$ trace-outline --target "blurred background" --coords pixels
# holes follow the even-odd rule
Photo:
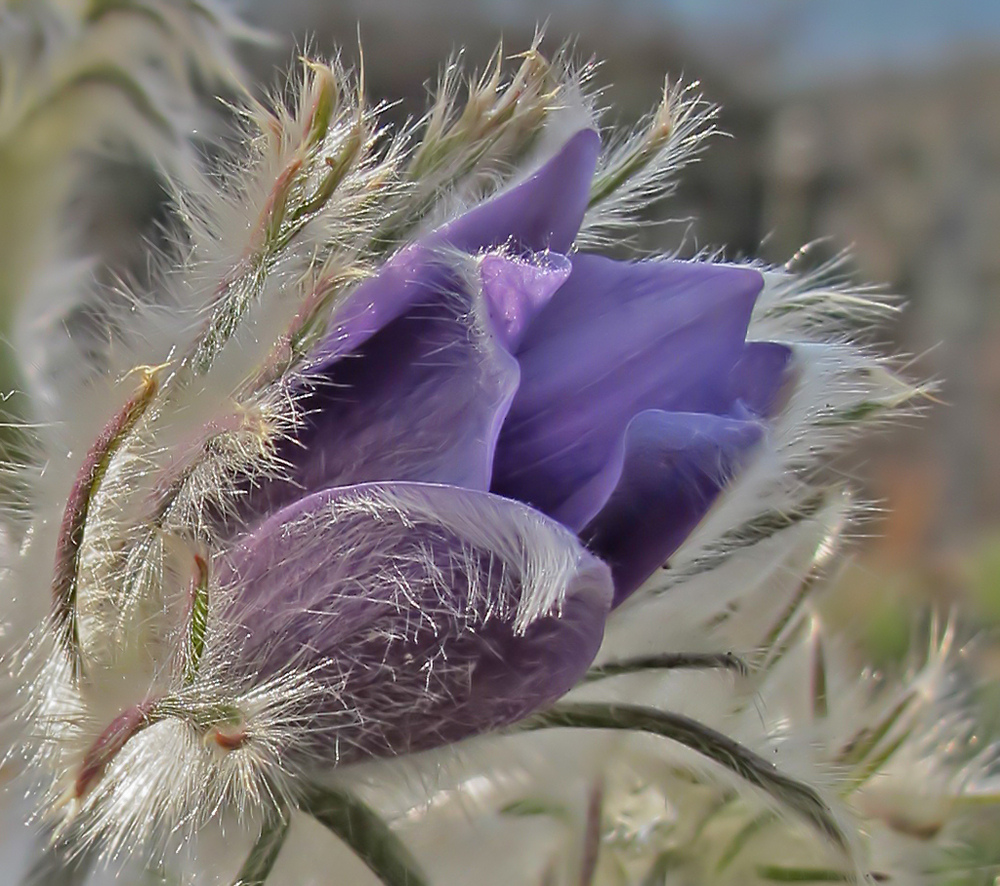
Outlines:
[[[871,520],[833,609],[853,626],[877,660],[896,660],[908,646],[917,613],[929,602],[947,609],[958,603],[970,616],[970,629],[992,633],[1000,624],[1000,259],[1000,4],[992,0],[573,0],[541,3],[530,0],[337,0],[255,0],[247,8],[252,18],[284,39],[282,47],[256,53],[252,62],[262,82],[273,82],[295,45],[305,42],[356,63],[359,34],[364,50],[367,88],[375,97],[403,101],[390,112],[399,116],[420,113],[443,59],[462,46],[471,65],[483,67],[501,35],[510,54],[528,46],[537,24],[544,23],[548,49],[575,37],[578,57],[604,60],[596,75],[611,121],[628,125],[657,103],[665,75],[699,83],[706,98],[721,105],[720,128],[732,137],[713,137],[701,161],[684,172],[680,189],[663,210],[674,222],[654,230],[664,245],[686,252],[722,246],[729,257],[756,256],[780,265],[811,243],[801,262],[815,265],[849,249],[848,268],[858,282],[877,282],[901,297],[899,317],[879,333],[886,352],[911,354],[910,377],[939,381],[936,400],[923,403],[924,416],[890,429],[846,468],[863,478],[865,493],[884,513]]]

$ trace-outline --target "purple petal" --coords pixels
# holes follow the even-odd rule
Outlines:
[[[442,229],[441,233],[449,244],[469,252],[509,244],[517,251],[540,252],[547,250],[566,254],[572,246],[589,202],[590,186],[600,151],[600,137],[594,130],[581,130],[569,139],[555,156],[524,182],[471,210]]]
[[[726,484],[742,466],[764,433],[759,423],[699,413],[670,413],[650,409],[633,418],[626,431],[622,473],[606,504],[580,534],[590,549],[610,564],[615,584],[615,607],[641,585],[674,552],[700,522]]]
[[[780,409],[782,396],[789,378],[788,370],[792,359],[792,350],[784,345],[772,342],[751,342],[746,345],[743,353],[730,374],[730,391],[734,400],[738,400],[752,413],[761,417],[772,418]]]
[[[529,502],[573,529],[580,529],[598,511],[616,482],[622,435],[633,416],[646,408],[724,414],[733,406],[730,374],[745,351],[744,339],[753,304],[762,285],[761,275],[752,269],[693,262],[668,261],[627,264],[597,256],[577,254],[570,277],[535,318],[516,354],[522,370],[521,384],[498,440],[492,489],[499,494]]]
[[[531,320],[570,276],[571,264],[565,256],[557,253],[539,253],[526,258],[519,258],[498,254],[485,255],[480,262],[480,273],[483,289],[495,330],[509,350],[515,350],[520,344]]]
[[[472,254],[502,246],[518,252],[569,252],[589,200],[589,190],[600,146],[598,133],[585,129],[569,139],[559,152],[527,180],[473,209],[419,241],[401,250],[371,279],[359,286],[337,309],[330,331],[313,355],[318,371],[326,367],[331,361],[351,351],[414,304],[425,300],[438,287],[442,251],[457,250]]]
[[[266,498],[268,511],[306,493],[330,487],[379,480],[403,480],[443,483],[483,490],[488,489],[497,438],[520,378],[517,363],[494,334],[486,303],[478,293],[441,294],[435,304],[422,305],[393,321],[346,358],[334,364],[301,402],[305,418],[294,439],[281,454],[288,465],[288,481],[272,483],[256,495]]]
[[[332,489],[309,496],[274,515],[236,546],[221,570],[220,583],[233,596],[225,620],[240,627],[231,651],[242,667],[261,678],[291,669],[308,669],[323,691],[304,704],[302,715],[308,719],[309,753],[329,763],[422,750],[506,725],[559,698],[579,680],[599,648],[613,591],[609,570],[560,525],[524,505],[484,493],[434,485],[394,483]]]
[[[432,482],[485,490],[489,488],[496,441],[518,384],[519,367],[509,352],[510,343],[518,339],[525,324],[570,274],[570,262],[558,254],[544,253],[523,258],[494,254],[467,260],[466,276],[455,272],[446,278],[443,265],[441,287],[431,303],[415,306],[364,342],[347,358],[332,363],[322,375],[312,375],[311,389],[300,397],[302,424],[280,454],[287,467],[287,477],[260,482],[247,496],[245,514],[265,514],[307,493],[334,486],[381,480]]]

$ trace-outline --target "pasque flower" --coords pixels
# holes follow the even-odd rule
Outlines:
[[[573,134],[555,156],[523,182],[403,249],[340,305],[303,378],[302,423],[281,446],[287,474],[254,490],[246,531],[227,555],[220,582],[233,588],[233,618],[246,631],[240,654],[260,674],[278,674],[294,660],[332,688],[316,711],[309,752],[333,762],[422,749],[509,724],[560,697],[579,681],[599,649],[606,617],[676,550],[761,439],[791,354],[779,344],[744,342],[751,309],[764,280],[756,269],[683,261],[620,262],[571,249],[588,201],[600,144],[596,131]]]
[[[480,763],[471,747],[520,743],[523,772],[543,761],[563,786],[586,785],[586,811],[559,816],[580,825],[584,861],[535,880],[592,882],[604,784],[617,803],[592,742],[567,738],[554,759],[543,738],[552,731],[649,733],[677,742],[752,789],[765,791],[825,848],[834,875],[862,866],[839,804],[729,736],[725,716],[707,725],[671,710],[669,673],[691,668],[747,671],[737,653],[763,648],[762,673],[795,641],[816,575],[835,547],[846,499],[816,472],[824,457],[863,421],[897,407],[916,393],[848,336],[856,321],[883,309],[865,294],[787,270],[663,256],[609,257],[711,130],[711,110],[684,90],[666,89],[662,104],[633,135],[603,146],[586,72],[530,49],[507,82],[499,60],[458,103],[459,69],[449,66],[426,118],[392,137],[339,67],[307,61],[291,102],[246,106],[248,154],[177,197],[177,246],[154,291],[132,301],[114,324],[122,333],[65,397],[66,421],[34,429],[35,464],[9,467],[25,494],[5,519],[3,577],[8,593],[10,724],[56,834],[51,852],[78,865],[99,855],[165,862],[170,840],[182,839],[197,878],[262,883],[275,864],[293,818],[307,813],[338,834],[383,882],[415,884],[446,855],[424,852],[418,866],[387,821],[422,823],[457,796],[496,815],[548,806],[511,800],[500,752]],[[795,594],[752,595],[762,550],[804,584]],[[821,654],[810,671],[815,709],[827,683]],[[467,771],[440,796],[451,765]],[[378,785],[408,796],[379,803]],[[50,574],[50,613],[37,585]]]

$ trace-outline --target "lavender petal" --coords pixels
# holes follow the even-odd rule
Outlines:
[[[426,300],[439,284],[442,253],[456,250],[470,254],[502,247],[518,253],[569,252],[587,206],[590,185],[600,148],[598,133],[584,129],[570,138],[558,153],[525,181],[478,206],[394,255],[375,277],[360,285],[338,308],[329,332],[312,356],[317,371],[322,371],[328,364],[351,351],[414,304]]]
[[[754,302],[763,282],[760,274],[752,269],[692,262],[668,261],[626,264],[598,256],[577,254],[570,277],[534,319],[516,355],[522,371],[521,384],[498,440],[492,489],[499,494],[525,501],[577,531],[596,514],[616,484],[621,461],[621,442],[627,424],[639,411],[654,409],[724,414],[733,407],[732,371],[745,352],[744,338]]]
[[[572,265],[565,256],[553,251],[518,257],[501,254],[485,254],[480,263],[480,274],[484,295],[495,330],[507,349],[513,351],[519,346],[532,320],[570,276]]]
[[[421,750],[504,726],[557,699],[581,678],[600,645],[613,591],[609,570],[563,527],[526,506],[485,493],[429,484],[389,483],[337,488],[314,494],[278,512],[238,543],[219,573],[223,593],[232,595],[225,620],[238,626],[234,660],[260,678],[292,668],[309,670],[322,691],[303,703],[303,714],[309,721],[307,753],[327,764]]]
[[[497,437],[519,382],[519,366],[508,350],[530,318],[570,274],[570,262],[556,253],[522,257],[492,254],[467,262],[466,274],[452,273],[431,303],[418,305],[380,330],[345,359],[333,363],[323,375],[313,377],[311,390],[299,397],[303,418],[294,438],[285,444],[280,456],[288,466],[286,477],[262,481],[248,493],[245,515],[265,514],[310,492],[334,486],[381,480],[432,482],[485,490],[489,487]]]
[[[522,183],[469,211],[442,229],[442,234],[451,245],[469,252],[499,246],[512,246],[516,251],[533,252],[551,251],[565,253],[571,249],[589,202],[590,186],[600,151],[600,138],[596,130],[584,129],[570,137],[555,156]]]
[[[756,422],[699,413],[672,413],[648,409],[631,420],[625,435],[623,466],[617,484],[603,507],[580,534],[590,549],[610,565],[615,584],[614,606],[619,605],[668,559],[703,518],[718,496],[763,437],[763,426]]]
[[[780,410],[782,395],[789,377],[789,371],[792,361],[792,350],[785,345],[773,342],[749,342],[730,374],[730,395],[753,414],[760,417],[771,418]]]

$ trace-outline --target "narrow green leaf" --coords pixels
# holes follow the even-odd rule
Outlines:
[[[796,621],[796,616],[801,614],[802,605],[820,578],[818,570],[812,568],[802,579],[794,594],[768,632],[760,646],[768,651],[764,667],[771,668],[777,664],[792,645],[792,641],[802,629],[803,620]],[[786,630],[789,632],[784,641],[779,643]],[[795,627],[790,627],[795,620]]]
[[[90,24],[95,24],[108,15],[114,13],[134,15],[148,20],[167,35],[171,36],[169,27],[164,16],[155,9],[130,0],[91,0],[83,16],[84,21]]]
[[[570,816],[568,811],[565,807],[535,798],[524,798],[512,802],[504,806],[499,810],[500,814],[513,817],[533,817],[538,816],[549,817],[559,820],[569,820]]]
[[[814,631],[813,642],[810,681],[813,713],[813,718],[825,718],[828,714],[827,680],[825,657],[821,633]]]
[[[148,408],[158,388],[155,372],[147,367],[144,371],[145,378],[139,389],[106,424],[95,442],[91,447],[78,471],[65,506],[56,543],[55,563],[51,587],[54,618],[62,636],[64,647],[69,655],[74,675],[79,676],[82,671],[82,663],[77,621],[77,589],[79,561],[91,505],[98,494],[108,469],[115,455]]]
[[[898,723],[913,701],[913,695],[908,691],[901,700],[888,711],[881,721],[872,728],[865,728],[856,733],[840,754],[839,762],[850,764],[859,764],[867,758]]]
[[[845,795],[852,793],[860,788],[885,767],[888,762],[910,736],[913,731],[912,727],[905,730],[877,754],[866,761],[859,771],[853,775],[846,790]]]
[[[207,629],[209,602],[209,574],[207,562],[202,556],[195,555],[195,562],[197,573],[192,582],[191,612],[190,616],[188,661],[186,663],[185,683],[189,684],[193,682],[197,674],[204,649]]]
[[[716,545],[710,546],[705,553],[689,564],[671,573],[671,587],[686,579],[718,567],[740,551],[761,542],[818,514],[830,499],[829,492],[821,492],[806,498],[791,509],[768,511],[760,514],[725,534]]]
[[[47,110],[62,98],[80,88],[91,86],[108,87],[121,93],[141,116],[164,134],[172,137],[176,135],[172,122],[157,106],[153,99],[136,78],[119,65],[100,63],[78,71],[51,93],[41,102],[32,108],[28,116],[29,120]]]
[[[631,178],[645,169],[654,161],[669,144],[674,131],[675,121],[671,106],[672,99],[669,90],[665,88],[661,103],[642,136],[636,139],[631,149],[614,164],[610,168],[599,170],[595,175],[591,185],[588,209],[606,200]]]

